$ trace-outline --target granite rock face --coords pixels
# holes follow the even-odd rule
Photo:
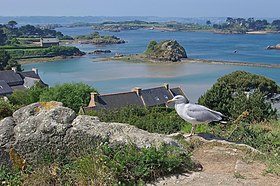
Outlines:
[[[107,142],[110,144],[133,144],[140,148],[152,146],[158,146],[164,144],[176,146],[179,146],[178,142],[165,135],[150,133],[127,124],[115,123],[110,123],[100,122],[97,117],[87,116],[83,115],[77,116],[73,110],[69,108],[63,107],[61,103],[57,102],[38,102],[24,107],[14,112],[13,117],[6,118],[0,121],[0,144],[2,148],[0,156],[5,156],[5,161],[0,160],[0,164],[8,163],[7,158],[7,153],[11,152],[11,148],[16,155],[28,163],[32,163],[36,161],[39,156],[50,154],[55,155],[67,155],[72,151],[79,148],[90,148],[103,142]]]
[[[175,40],[165,40],[158,43],[155,41],[151,41],[145,53],[147,55],[151,58],[154,59],[161,61],[169,61],[176,62],[183,58],[187,58],[187,55],[185,49]]]

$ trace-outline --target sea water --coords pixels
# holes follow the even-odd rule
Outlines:
[[[243,70],[268,77],[280,84],[280,69],[226,65],[200,64],[201,63],[191,64],[160,64],[132,63],[112,61],[102,62],[98,62],[98,58],[106,56],[111,56],[116,53],[121,54],[131,54],[142,53],[151,39],[157,41],[171,39],[177,40],[185,49],[189,58],[246,62],[276,64],[280,63],[280,50],[265,50],[266,46],[279,44],[280,38],[280,34],[252,35],[227,35],[202,32],[164,32],[152,30],[135,30],[133,31],[109,32],[99,31],[103,35],[114,35],[123,39],[128,42],[124,44],[96,46],[88,44],[79,45],[75,45],[83,51],[88,52],[98,49],[111,50],[112,54],[89,55],[79,58],[40,63],[22,65],[25,70],[29,70],[34,67],[39,69],[40,75],[44,82],[52,86],[59,83],[70,82],[83,82],[92,86],[97,89],[100,93],[111,93],[116,92],[129,91],[134,87],[148,88],[161,86],[165,83],[169,83],[171,87],[180,86],[185,92],[188,97],[194,102],[208,89],[214,84],[219,77],[237,70]],[[91,33],[94,31],[89,27],[81,27],[77,28],[62,28],[56,29],[66,35],[77,36]]]

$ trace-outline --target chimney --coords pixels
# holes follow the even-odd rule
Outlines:
[[[36,68],[32,68],[32,71],[36,74],[38,74],[38,69]]]
[[[139,96],[141,96],[141,90],[143,90],[139,87],[136,87],[132,89],[133,92],[137,92],[135,93]]]
[[[17,68],[15,67],[10,68],[16,73],[17,72]]]
[[[168,90],[169,90],[169,84],[168,83],[164,83],[164,87]]]
[[[96,106],[96,103],[98,99],[98,93],[94,92],[91,92],[91,96],[89,105],[88,106],[88,107],[92,107]]]

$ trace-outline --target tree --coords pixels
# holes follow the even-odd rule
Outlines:
[[[21,43],[19,41],[17,38],[13,38],[11,39],[7,42],[7,44],[15,46]]]
[[[256,20],[254,24],[255,27],[253,28],[256,30],[264,30],[265,29],[267,25],[268,25],[270,24],[266,21],[268,20],[262,19],[264,20]]]
[[[0,70],[9,70],[13,68],[11,67],[17,67],[15,68],[19,71],[22,71],[21,66],[16,60],[11,58],[8,52],[4,50],[0,50]]]
[[[85,106],[89,103],[90,99],[90,93],[93,92],[97,92],[95,89],[85,84],[81,83],[64,83],[66,84],[56,85],[53,87],[49,88],[49,90],[43,92],[40,96],[40,101],[57,101],[62,102],[64,106],[71,108],[75,111],[78,112],[81,106]]]
[[[207,20],[206,23],[208,26],[212,24],[210,20]]]
[[[15,28],[15,27],[17,24],[17,22],[13,20],[12,20],[8,22],[8,26],[11,28]]]
[[[275,110],[271,109],[271,103],[266,102],[265,98],[268,97],[268,98],[274,94],[279,92],[279,88],[275,82],[265,77],[250,73],[242,71],[237,71],[230,74],[224,76],[218,79],[216,83],[203,95],[199,98],[198,102],[203,105],[215,110],[219,111],[234,119],[239,116],[242,112],[247,111],[251,114],[250,119],[251,122],[258,121],[275,118],[276,114]],[[249,98],[245,93],[249,94]]]
[[[14,59],[10,59],[4,69],[6,70],[10,70],[14,67],[15,67],[17,71],[22,71],[21,64],[20,64]]]
[[[234,23],[234,19],[230,17],[227,17],[226,21],[228,25],[232,25]]]
[[[274,20],[271,24],[271,25],[276,27],[278,31],[279,29],[280,31],[280,20]]]
[[[11,58],[9,54],[4,50],[0,50],[0,70],[4,70],[8,63],[8,62]]]
[[[7,40],[7,36],[4,32],[3,29],[0,29],[0,46],[5,44],[5,43]]]

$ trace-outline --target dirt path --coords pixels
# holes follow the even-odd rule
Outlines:
[[[202,165],[203,169],[201,172],[185,173],[186,174],[176,175],[160,179],[156,182],[152,184],[148,184],[149,186],[153,185],[162,186],[186,185],[197,186],[213,186],[217,185],[226,186],[280,186],[280,177],[273,175],[268,174],[264,175],[264,170],[266,169],[266,165],[259,161],[253,161],[251,152],[248,155],[248,148],[244,146],[239,146],[222,142],[220,144],[219,140],[215,141],[209,141],[204,139],[204,143],[194,150],[193,155],[194,159],[198,161]]]

